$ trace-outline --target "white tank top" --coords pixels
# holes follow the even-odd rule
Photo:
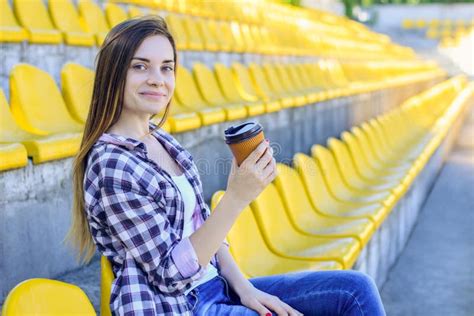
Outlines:
[[[185,238],[189,236],[194,232],[194,228],[192,218],[196,203],[196,199],[194,191],[191,185],[184,174],[177,176],[172,176],[172,179],[175,183],[181,193],[184,205],[184,221],[183,234],[182,238]],[[184,293],[187,294],[193,289],[201,284],[205,283],[213,278],[218,275],[218,271],[210,262],[206,268],[206,273],[198,280],[193,283],[191,288]]]

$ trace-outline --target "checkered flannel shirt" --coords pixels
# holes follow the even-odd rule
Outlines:
[[[145,145],[140,141],[118,135],[104,133],[89,152],[84,182],[86,212],[91,232],[95,243],[102,255],[106,256],[112,264],[115,278],[112,285],[110,302],[111,310],[115,315],[192,315],[189,304],[183,293],[206,272],[198,263],[197,256],[188,238],[181,238],[184,225],[184,204],[180,193],[169,174],[147,157]],[[203,198],[202,187],[197,168],[190,154],[170,135],[158,129],[153,134],[183,170],[196,195],[196,209],[193,217],[194,227],[198,228],[209,215],[209,209]],[[219,270],[216,256],[210,261]],[[156,127],[150,123],[150,129]]]

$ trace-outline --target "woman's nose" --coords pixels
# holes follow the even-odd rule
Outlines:
[[[150,70],[147,80],[147,84],[154,86],[157,86],[164,85],[164,79],[160,71],[156,70],[152,70],[151,72]]]

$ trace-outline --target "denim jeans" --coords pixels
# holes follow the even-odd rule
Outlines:
[[[362,315],[373,316],[386,315],[376,286],[371,278],[361,272],[350,271],[340,271],[302,272],[254,278],[249,280],[256,288],[275,296],[305,315],[344,315],[357,316]],[[237,295],[221,275],[216,277],[192,290],[187,296],[189,302],[193,308],[193,314],[198,315],[230,315],[259,316],[256,312],[242,305]]]

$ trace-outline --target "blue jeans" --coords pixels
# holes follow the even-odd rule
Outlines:
[[[305,315],[362,315],[373,316],[386,315],[376,286],[371,278],[364,274],[359,272],[349,270],[347,271],[339,271],[303,272],[253,278],[249,280],[257,289],[276,296],[281,300]],[[199,286],[188,293],[187,297],[195,315],[232,315],[259,316],[256,312],[242,305],[237,295],[222,276],[218,276],[213,279]]]

